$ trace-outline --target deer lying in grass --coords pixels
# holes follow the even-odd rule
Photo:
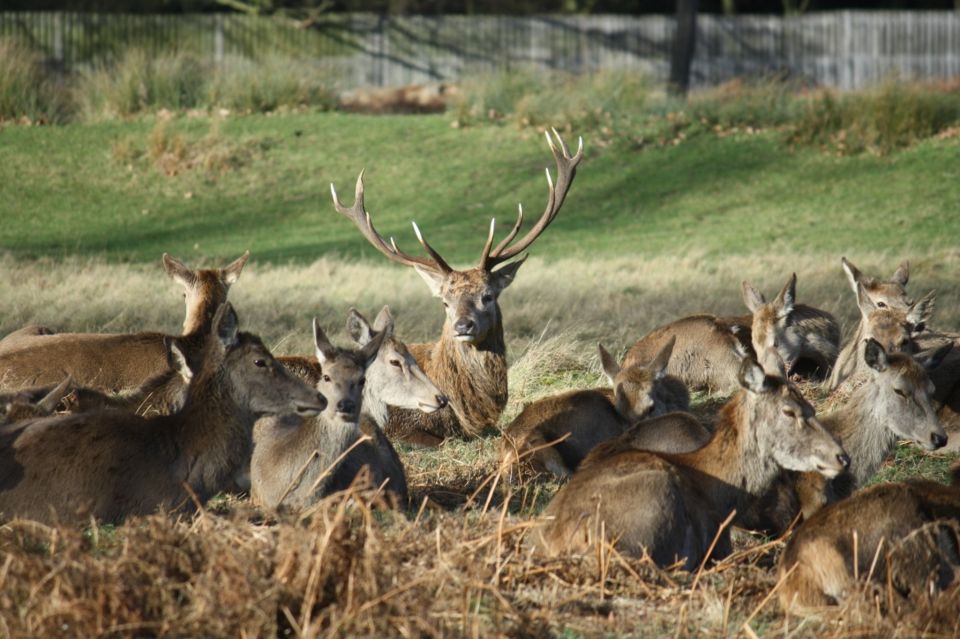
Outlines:
[[[923,329],[933,309],[934,299],[932,292],[904,310],[887,306],[879,306],[883,301],[875,303],[861,283],[857,282],[856,286],[858,305],[861,312],[861,319],[853,336],[841,351],[829,381],[829,390],[836,390],[847,380],[864,371],[866,366],[862,356],[863,352],[862,347],[864,340],[873,339],[880,343],[888,352],[914,352],[918,349],[914,339]]]
[[[816,474],[785,473],[781,479],[755,508],[744,512],[736,523],[748,528],[779,533],[786,529],[800,511],[806,519],[827,503],[847,497],[874,475],[900,439],[912,440],[927,450],[935,450],[945,445],[947,438],[930,399],[934,389],[927,372],[938,367],[953,345],[948,344],[933,352],[915,356],[899,353],[887,353],[880,343],[868,338],[862,346],[864,360],[867,370],[844,404],[820,419],[822,425],[840,441],[851,459],[850,468],[828,482]]]
[[[70,391],[71,380],[68,376],[59,384],[55,386],[0,393],[0,425],[6,424],[33,418],[49,416],[55,412],[61,406],[64,399]]]
[[[674,343],[671,339],[648,366],[634,365],[623,369],[602,345],[598,345],[602,365],[612,387],[570,391],[530,402],[505,430],[500,447],[500,468],[511,473],[517,464],[525,470],[550,473],[559,477],[565,477],[573,473],[586,455],[599,443],[618,436],[638,422],[670,412],[688,410],[689,396],[686,388],[679,380],[665,373]],[[709,432],[695,419],[693,424],[677,430],[653,428],[639,430],[647,435],[650,449],[659,452],[687,452],[697,448],[709,439]]]
[[[703,447],[690,453],[673,455],[637,450],[627,443],[619,448],[604,444],[588,456],[571,480],[559,490],[544,512],[548,520],[534,532],[534,541],[549,554],[584,552],[603,537],[614,542],[620,551],[635,556],[645,552],[661,567],[683,561],[686,569],[694,569],[704,560],[714,539],[720,536],[712,556],[719,558],[730,551],[729,528],[719,529],[731,510],[740,510],[768,490],[782,468],[818,472],[833,478],[850,463],[842,448],[816,418],[812,407],[786,378],[781,360],[771,348],[764,356],[773,372],[767,375],[751,356],[742,361],[739,377],[742,389],[719,411],[713,438]]]
[[[960,464],[952,469],[953,481],[951,486],[923,480],[875,485],[864,490],[847,500],[828,506],[803,523],[787,543],[779,563],[780,601],[784,609],[794,611],[839,603],[857,589],[859,581],[870,579],[886,591],[909,598],[934,595],[955,582],[960,566]]]
[[[406,504],[407,488],[402,465],[392,448],[393,458],[387,460],[377,442],[363,442],[359,424],[367,370],[376,359],[387,333],[383,330],[358,350],[342,349],[332,345],[314,318],[314,333],[317,362],[303,362],[304,369],[297,375],[310,376],[306,364],[312,364],[317,388],[329,401],[327,409],[314,419],[294,420],[283,417],[261,419],[254,428],[254,448],[250,469],[251,496],[256,503],[271,509],[303,510],[330,493],[349,487],[364,466],[369,468],[373,481],[379,486],[385,484],[386,491],[402,504]],[[287,358],[287,365],[294,364],[294,358]]]
[[[364,206],[363,174],[357,179],[354,205],[348,208],[341,203],[332,184],[331,190],[336,210],[351,220],[374,247],[395,262],[413,267],[425,281],[433,294],[443,301],[446,317],[440,338],[436,342],[410,345],[410,351],[424,371],[449,399],[449,407],[430,414],[414,411],[396,411],[391,413],[386,429],[388,435],[412,444],[433,446],[450,436],[475,437],[488,427],[494,426],[507,402],[507,366],[501,314],[497,298],[512,282],[524,258],[509,263],[532,244],[557,216],[575,176],[583,151],[582,140],[573,156],[555,131],[556,144],[547,133],[548,142],[557,164],[557,182],[555,187],[547,171],[548,195],[544,213],[526,235],[511,246],[523,223],[522,209],[509,234],[495,246],[493,221],[477,267],[462,271],[454,270],[424,239],[415,223],[414,228],[418,239],[429,257],[415,257],[400,251],[393,240],[388,241],[377,232]]]
[[[172,415],[144,418],[122,411],[102,411],[19,422],[0,428],[0,512],[4,518],[23,517],[42,521],[88,523],[91,517],[108,522],[167,509],[188,509],[196,498],[200,503],[230,485],[236,472],[249,459],[254,421],[262,415],[293,413],[303,416],[319,414],[327,403],[319,393],[285,371],[255,335],[239,332],[237,316],[228,302],[217,311],[203,356],[191,383],[182,409]]]
[[[130,334],[102,334],[62,333],[22,336],[16,339],[16,345],[0,352],[0,387],[12,389],[58,383],[67,374],[79,385],[110,391],[139,387],[152,377],[163,372],[167,366],[167,353],[163,333],[143,332]],[[245,254],[223,269],[192,270],[165,253],[162,259],[168,275],[185,288],[186,313],[181,344],[199,343],[204,341],[214,314],[219,306],[226,301],[229,288],[237,279],[250,253]]]
[[[794,332],[788,330],[791,316],[795,309],[796,275],[793,275],[773,301],[767,304],[762,294],[745,281],[742,285],[743,300],[753,315],[735,318],[700,315],[686,317],[654,330],[634,344],[627,354],[624,366],[647,363],[673,338],[676,342],[667,372],[677,377],[692,388],[714,391],[730,391],[738,387],[738,373],[743,358],[748,355],[763,352],[770,347],[775,348],[789,365],[799,355],[800,347]]]

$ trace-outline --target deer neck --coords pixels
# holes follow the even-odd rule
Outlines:
[[[486,427],[495,425],[507,402],[507,374],[506,351],[501,322],[497,321],[483,341],[478,343],[470,344],[458,341],[451,326],[445,323],[441,339],[433,346],[430,363],[424,369],[427,374],[450,399],[450,405],[461,425],[468,434],[478,435]]]
[[[830,390],[835,389],[848,377],[856,371],[858,363],[857,353],[866,331],[865,320],[861,317],[854,335],[844,346],[838,356],[830,378]]]
[[[370,369],[368,369],[368,379],[363,391],[361,414],[369,418],[377,424],[381,429],[384,428],[389,418],[388,406],[386,402],[382,400],[376,389],[376,386],[370,378]]]
[[[182,409],[176,414],[158,419],[169,420],[174,423],[175,442],[179,450],[181,479],[187,482],[202,501],[223,488],[241,466],[248,464],[252,448],[252,427],[255,421],[255,414],[240,408],[226,390],[222,370],[211,375],[197,376],[190,385]]]
[[[841,440],[842,446],[851,459],[849,472],[854,476],[858,485],[874,474],[895,445],[897,437],[887,425],[889,418],[885,410],[880,386],[868,380],[855,389],[847,402],[821,420],[825,427]]]
[[[741,390],[721,410],[717,417],[715,434],[703,448],[687,454],[665,456],[676,465],[685,469],[691,476],[691,483],[705,494],[718,512],[724,515],[734,508],[741,510],[750,499],[762,495],[779,474],[779,467],[768,450],[759,439],[756,424],[764,425],[766,421],[759,402],[751,394]]]

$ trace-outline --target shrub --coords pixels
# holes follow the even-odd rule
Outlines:
[[[64,80],[48,68],[40,53],[13,39],[0,39],[0,121],[25,118],[32,122],[58,123],[66,120],[70,112],[70,99],[69,92],[64,85]]]
[[[272,56],[257,61],[241,58],[228,59],[216,73],[208,91],[208,101],[211,105],[246,112],[260,112],[271,111],[281,107],[301,107],[312,106],[327,110],[336,108],[336,93],[328,75],[318,66],[305,61]]]

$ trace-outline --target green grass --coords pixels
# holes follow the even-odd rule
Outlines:
[[[432,244],[458,264],[475,261],[490,217],[499,218],[501,231],[512,222],[518,200],[523,202],[529,218],[539,215],[545,199],[544,167],[553,164],[541,135],[503,125],[456,129],[442,116],[402,117],[311,113],[228,118],[215,132],[227,147],[259,150],[225,171],[186,170],[168,177],[147,154],[125,153],[124,149],[149,149],[154,119],[51,127],[5,127],[0,132],[0,247],[18,257],[100,255],[115,261],[154,261],[164,250],[191,260],[200,256],[234,256],[248,247],[259,260],[307,262],[328,254],[355,257],[375,254],[351,225],[333,212],[328,189],[332,180],[349,203],[358,171],[366,167],[367,204],[379,229],[413,252],[416,244],[409,223],[418,220]],[[600,148],[586,138],[586,156],[561,216],[532,249],[535,255],[551,258],[600,252],[613,256],[686,254],[692,250],[707,256],[791,252],[836,256],[853,250],[911,253],[952,247],[960,227],[960,183],[956,179],[957,139],[926,142],[888,157],[833,157],[814,150],[786,151],[774,133],[757,135],[703,136],[662,148],[616,143]],[[167,125],[170,133],[198,146],[211,132],[209,118],[181,118]]]

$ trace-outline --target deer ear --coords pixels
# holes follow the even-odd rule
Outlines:
[[[243,255],[227,266],[220,270],[221,277],[225,284],[229,286],[235,283],[239,277],[244,266],[249,258],[250,254],[249,249]]]
[[[794,272],[774,301],[775,305],[781,309],[779,315],[784,316],[789,315],[794,309],[796,294],[797,275]]]
[[[213,322],[217,336],[224,348],[229,348],[234,346],[238,343],[239,325],[239,321],[235,311],[229,302],[225,302],[218,309],[214,317]]]
[[[742,360],[738,375],[738,379],[741,386],[752,393],[758,394],[770,391],[771,387],[768,383],[768,377],[761,366],[751,357],[746,357]]]
[[[176,371],[185,382],[189,383],[193,377],[193,372],[186,357],[177,340],[168,337],[164,337],[164,343],[166,348],[168,365],[171,369]]]
[[[856,281],[855,286],[857,297],[858,306],[861,312],[861,315],[865,318],[877,308],[877,307],[867,294],[862,283]]]
[[[929,349],[915,355],[915,360],[923,366],[926,371],[931,371],[939,367],[943,361],[953,348],[954,344],[953,341],[948,341],[947,343],[935,349]]]
[[[526,255],[520,259],[509,263],[492,272],[491,275],[492,283],[498,292],[500,292],[507,288],[513,281],[517,272],[526,259]]]
[[[666,370],[676,342],[676,335],[674,335],[662,348],[655,358],[650,362],[649,367],[653,372],[656,379],[662,379],[666,374]]]
[[[357,345],[362,346],[366,345],[373,337],[373,330],[366,318],[354,308],[351,308],[348,313],[346,324],[347,333],[350,337]]]
[[[621,372],[621,367],[614,357],[604,348],[602,344],[598,344],[598,349],[602,367],[611,384],[613,384],[616,377]]]
[[[319,323],[318,319],[314,316],[313,323],[313,328],[315,348],[315,352],[318,362],[322,364],[336,357],[337,351],[336,347],[329,340]]]
[[[422,267],[418,265],[413,265],[416,271],[426,283],[434,297],[442,297],[442,287],[446,277],[443,273]]]
[[[189,287],[193,285],[196,280],[195,273],[183,263],[175,258],[166,253],[163,253],[162,260],[165,269],[169,277],[176,281],[185,287]]]
[[[878,341],[872,338],[869,338],[864,341],[864,361],[869,367],[878,372],[882,372],[888,369],[889,363],[886,351]]]
[[[393,336],[394,332],[394,319],[389,307],[385,305],[378,314],[374,321],[373,328],[378,331],[385,332],[388,337]]]
[[[909,280],[909,261],[903,260],[891,278],[892,281],[905,287]]]
[[[365,361],[365,367],[369,367],[374,362],[385,339],[386,335],[385,331],[381,331],[362,348],[362,355]]]
[[[864,281],[864,278],[860,270],[856,267],[844,257],[842,257],[841,261],[843,269],[847,277],[849,283],[856,295],[857,292],[857,284]]]
[[[916,334],[922,332],[932,313],[935,305],[936,297],[935,292],[931,291],[920,300],[915,303],[907,312],[906,319],[913,327],[913,333]]]
[[[749,310],[754,313],[765,303],[765,299],[761,292],[745,281],[742,281],[741,285],[743,301]]]

